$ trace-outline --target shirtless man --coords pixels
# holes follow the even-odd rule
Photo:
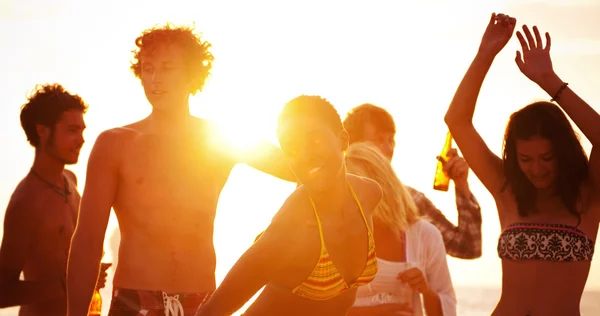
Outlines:
[[[76,188],[77,180],[73,172],[64,169],[65,165],[77,163],[80,150],[84,142],[83,133],[85,127],[83,116],[87,107],[79,96],[71,94],[58,84],[39,86],[23,107],[20,116],[21,124],[29,142],[35,149],[35,157],[31,170],[19,184],[12,195],[5,213],[3,238],[0,250],[0,307],[21,306],[19,315],[66,315],[65,275],[69,245],[75,226],[80,198]],[[98,289],[104,286],[108,265],[104,265],[102,273],[103,277],[98,284]],[[24,280],[20,280],[21,271],[24,275]]]
[[[210,71],[213,57],[209,51],[210,44],[200,39],[190,28],[167,25],[146,30],[137,39],[132,70],[141,80],[147,99],[152,106],[152,112],[147,118],[126,126],[105,131],[98,136],[90,156],[78,225],[72,241],[67,274],[68,316],[84,316],[88,308],[98,271],[104,238],[111,208],[115,210],[121,232],[119,260],[114,279],[114,290],[109,315],[135,315],[146,313],[160,315],[167,309],[173,315],[193,315],[207,294],[215,290],[216,257],[213,242],[213,229],[218,198],[235,163],[245,163],[257,169],[290,181],[295,181],[295,177],[285,162],[281,151],[274,145],[265,143],[259,155],[242,157],[214,143],[213,124],[190,115],[188,101],[189,95],[201,91]]]

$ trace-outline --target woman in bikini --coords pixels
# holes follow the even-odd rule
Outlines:
[[[499,158],[491,152],[474,127],[472,120],[476,101],[483,81],[494,59],[511,37],[516,23],[515,19],[502,14],[493,14],[481,42],[478,53],[459,86],[446,115],[445,120],[468,164],[495,199],[502,230],[497,249],[502,262],[503,277],[501,298],[492,315],[579,315],[580,299],[589,273],[600,217],[600,155],[596,152],[600,145],[600,115],[572,91],[553,70],[550,55],[550,35],[546,33],[545,46],[537,27],[533,27],[533,35],[526,25],[517,35],[523,51],[516,54],[516,63],[521,72],[548,93],[559,106],[549,102],[534,102],[511,115],[505,134],[503,158]],[[593,148],[589,162],[575,132],[563,111],[570,117],[592,144]]]
[[[273,219],[270,225],[230,270],[219,287],[199,309],[196,316],[211,316],[230,315],[239,309],[258,291],[264,286],[263,291],[243,315],[317,315],[342,316],[347,314],[355,299],[357,287],[367,284],[373,279],[377,271],[371,216],[382,195],[381,188],[375,181],[345,173],[344,152],[348,145],[348,135],[344,129],[339,115],[331,103],[321,97],[302,95],[287,103],[279,116],[277,132],[280,145],[301,185],[290,195]]]

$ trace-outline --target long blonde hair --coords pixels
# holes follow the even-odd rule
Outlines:
[[[365,142],[360,142],[350,145],[346,152],[346,172],[375,180],[381,186],[383,193],[383,197],[376,209],[373,216],[387,225],[395,232],[399,233],[407,230],[408,226],[420,219],[418,210],[412,197],[397,176],[389,161],[380,151],[375,145]]]

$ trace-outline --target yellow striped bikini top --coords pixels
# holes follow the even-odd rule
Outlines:
[[[319,259],[311,273],[302,283],[292,290],[294,294],[314,300],[326,300],[331,299],[351,289],[368,284],[374,279],[378,269],[375,250],[375,242],[371,230],[370,230],[362,207],[350,183],[348,183],[349,189],[359,208],[368,232],[368,250],[365,267],[361,275],[355,281],[348,284],[333,263],[325,246],[322,226],[313,200],[309,197],[314,211],[318,226],[320,236],[321,250],[321,254]]]

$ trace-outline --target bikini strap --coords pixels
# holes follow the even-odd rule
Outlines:
[[[350,181],[346,180],[347,184],[354,199],[358,206],[361,213],[363,219],[368,231],[371,232],[365,215],[361,204],[352,186],[349,182]]]
[[[320,238],[321,246],[321,250],[322,252],[325,246],[324,243],[324,238],[323,234],[322,225],[319,217],[317,211],[315,204],[312,198],[309,194],[309,198],[311,205],[312,205],[315,216],[315,218],[317,222]]]

